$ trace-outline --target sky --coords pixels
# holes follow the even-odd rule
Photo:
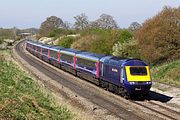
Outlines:
[[[60,18],[64,21],[67,21],[73,24],[74,23],[74,19],[73,17],[82,13],[85,13],[88,17],[90,21],[93,21],[99,18],[100,15],[104,13],[111,15],[115,19],[118,24],[120,28],[127,28],[131,23],[136,21],[137,22],[142,23],[146,20],[154,16],[160,12],[163,8],[165,6],[175,7],[179,7],[180,5],[180,0],[0,0],[0,27],[6,28],[10,28],[15,27],[23,29],[24,28],[29,28],[34,27],[39,28],[42,22],[46,20],[47,17],[52,16],[56,16]]]

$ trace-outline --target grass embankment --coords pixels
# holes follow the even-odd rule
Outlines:
[[[174,85],[180,86],[180,60],[176,60],[178,61],[175,61],[165,64],[158,66],[153,67],[152,70],[152,77],[154,81],[165,83],[169,84]]]
[[[64,107],[60,107],[53,101],[53,97],[48,93],[42,91],[47,91],[43,88],[42,88],[40,84],[30,78],[30,77],[17,67],[17,65],[10,60],[7,60],[7,55],[8,57],[9,53],[0,51],[0,119],[50,119],[67,120],[72,118],[72,116],[70,112],[65,108]]]

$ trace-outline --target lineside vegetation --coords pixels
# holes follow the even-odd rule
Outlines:
[[[64,37],[60,39],[58,45],[65,47],[69,47],[77,49],[82,50],[103,54],[112,55],[123,57],[128,57],[139,58],[145,61],[153,67],[153,79],[159,81],[171,84],[179,84],[179,68],[180,66],[178,61],[180,58],[180,7],[176,8],[173,8],[165,6],[163,10],[153,17],[147,20],[142,24],[136,23],[138,22],[134,22],[126,29],[122,29],[118,27],[115,21],[112,16],[105,14],[101,15],[100,18],[94,21],[89,21],[87,15],[83,14],[76,16],[76,22],[74,29],[55,29],[50,32],[47,37],[51,36],[57,38],[63,35],[67,35],[72,33],[73,35],[78,34],[81,36],[75,37]],[[160,66],[167,63],[168,68]],[[87,27],[81,27],[85,25]]]
[[[69,111],[65,108],[57,105],[53,99],[53,97],[48,93],[43,92],[43,91],[47,91],[36,82],[30,77],[21,70],[20,70],[14,62],[7,58],[11,55],[9,55],[9,52],[1,51],[0,52],[0,119],[49,119],[68,120],[72,119],[72,115],[70,111]]]

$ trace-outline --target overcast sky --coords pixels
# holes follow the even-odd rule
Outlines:
[[[68,21],[71,23],[75,22],[74,21],[73,17],[82,13],[85,13],[91,21],[94,20],[98,19],[101,14],[104,13],[112,15],[117,22],[118,24],[121,28],[128,27],[132,22],[137,21],[137,22],[142,23],[147,19],[152,17],[162,10],[164,6],[167,6],[176,7],[180,6],[180,0],[0,0],[0,27],[6,28],[6,27],[10,28],[11,27],[25,28],[34,27],[39,28],[40,24],[46,19],[46,17],[54,15],[61,18],[64,21]]]

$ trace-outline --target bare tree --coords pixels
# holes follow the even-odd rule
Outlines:
[[[89,23],[88,18],[84,13],[81,14],[76,16],[73,18],[77,21],[75,21],[75,25],[74,25],[76,29],[78,29],[83,30],[87,28]]]
[[[63,28],[66,29],[70,29],[71,25],[72,24],[67,21],[66,20],[63,24]]]
[[[89,23],[89,27],[92,28],[99,28],[99,25],[97,21],[98,20],[94,21],[93,21]]]
[[[97,22],[93,24],[101,28],[106,29],[114,29],[118,28],[118,26],[116,22],[111,15],[106,14],[102,14],[98,20],[95,21]]]
[[[142,25],[137,22],[132,22],[128,29],[132,31],[136,31],[137,30],[141,27],[141,26]]]
[[[41,24],[39,32],[40,36],[45,36],[51,31],[55,29],[63,27],[63,23],[62,19],[59,18],[55,16],[51,16],[49,17]]]

